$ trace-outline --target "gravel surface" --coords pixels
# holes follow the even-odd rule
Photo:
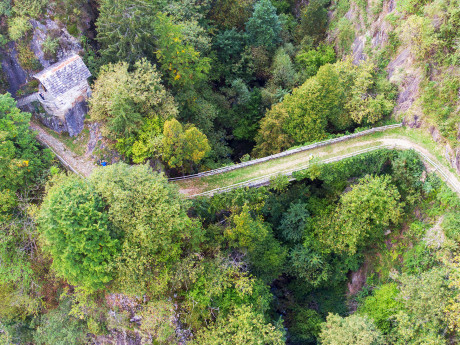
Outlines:
[[[69,166],[73,170],[85,177],[88,177],[96,166],[87,158],[83,156],[79,156],[70,150],[61,142],[49,134],[37,124],[33,122],[30,123],[30,128],[36,132],[36,136],[37,140],[54,151],[60,161],[65,165]]]

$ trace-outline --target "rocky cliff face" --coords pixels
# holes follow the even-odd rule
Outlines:
[[[33,38],[30,43],[30,49],[43,67],[45,68],[56,62],[74,54],[78,54],[82,52],[82,47],[77,38],[70,35],[65,27],[60,27],[57,23],[50,19],[46,19],[43,23],[32,19],[30,22],[33,28]],[[43,114],[38,114],[38,117],[43,124],[57,132],[68,132],[70,136],[74,136],[80,133],[83,129],[83,122],[88,110],[87,103],[83,101],[81,102],[76,102],[74,106],[67,111],[63,119]],[[2,51],[2,68],[9,85],[8,91],[14,96],[21,87],[33,79],[33,72],[24,70],[19,63],[14,42],[10,42],[5,50]],[[55,57],[49,57],[44,53],[42,45],[45,40],[49,36],[54,37],[60,42]],[[25,110],[36,113],[36,107],[32,106],[26,106]]]
[[[426,75],[415,58],[411,47],[401,44],[397,50],[391,57],[386,69],[390,81],[398,86],[399,91],[394,112],[394,117],[412,128],[421,128],[429,132],[435,141],[444,147],[445,156],[455,170],[460,174],[460,147],[455,147],[444,138],[433,123],[427,120],[422,108],[420,100],[420,86]],[[389,36],[397,31],[388,19],[388,15],[397,12],[395,0],[385,0],[381,2],[381,10],[375,15],[376,0],[368,0],[366,8],[359,8],[355,2],[351,1],[350,8],[345,17],[354,25],[355,37],[351,48],[353,55],[353,62],[357,64],[372,56],[376,56],[389,45]],[[460,119],[459,119],[457,139],[460,143]],[[332,41],[334,33],[330,32],[331,38]]]
[[[31,49],[44,68],[49,67],[50,65],[67,57],[82,52],[82,47],[78,39],[70,35],[65,27],[59,27],[57,23],[52,20],[46,19],[43,24],[35,20],[30,21],[33,28],[33,38],[30,45]],[[48,58],[44,52],[42,46],[47,37],[56,37],[59,42],[59,48],[56,53],[56,57]]]
[[[0,50],[2,58],[1,64],[2,66],[2,70],[5,75],[8,82],[8,87],[7,91],[12,95],[15,96],[20,87],[26,83],[28,77],[27,73],[21,66],[18,61],[16,48],[14,43],[10,42],[5,49]]]

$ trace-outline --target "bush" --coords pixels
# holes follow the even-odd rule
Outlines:
[[[320,67],[328,63],[334,63],[336,59],[336,55],[333,47],[325,44],[320,44],[317,48],[313,49],[303,49],[297,54],[295,58],[298,68],[302,74],[302,79],[305,80],[310,77],[314,76],[318,71]]]
[[[363,345],[377,345],[384,344],[381,332],[374,325],[367,317],[362,317],[356,314],[343,318],[338,315],[329,314],[326,322],[322,326],[322,330],[319,336],[322,345],[328,345],[350,344]]]
[[[18,50],[18,59],[19,63],[24,69],[29,70],[36,71],[40,69],[42,67],[39,61],[35,56],[35,55],[26,42],[22,41],[20,41],[17,46]]]
[[[451,239],[456,240],[454,241],[460,242],[460,211],[456,211],[446,214],[442,224],[442,227],[446,236]]]
[[[13,18],[8,21],[8,33],[10,38],[15,41],[21,39],[28,31],[32,29],[32,27],[27,17],[18,16]]]
[[[14,1],[13,11],[16,15],[21,16],[28,16],[32,18],[38,18],[44,12],[45,8],[48,3],[48,0],[21,0],[17,1]]]
[[[49,312],[45,315],[41,317],[37,330],[34,336],[34,341],[38,344],[69,345],[75,345],[84,343],[86,331],[84,323],[69,315],[71,307],[71,303],[70,299],[62,300],[58,308]]]
[[[342,56],[347,55],[350,50],[352,44],[355,38],[355,33],[353,25],[351,21],[344,17],[338,23],[337,27],[337,31],[336,42],[338,49]]]
[[[49,36],[47,36],[45,40],[42,44],[42,48],[44,53],[45,53],[45,58],[50,59],[55,58],[56,52],[59,46],[59,41],[57,38],[53,38]]]

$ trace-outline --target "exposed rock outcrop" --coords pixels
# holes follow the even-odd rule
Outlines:
[[[5,49],[0,50],[2,57],[1,66],[2,64],[2,70],[8,82],[8,87],[7,91],[13,96],[15,96],[17,91],[27,82],[27,74],[18,62],[17,53],[14,42],[9,42]]]
[[[44,68],[48,67],[52,64],[69,56],[80,53],[82,51],[82,47],[78,39],[69,34],[65,27],[59,27],[57,23],[50,19],[46,19],[43,24],[35,20],[30,21],[34,29],[33,36],[30,46],[36,57]],[[56,52],[56,59],[47,59],[42,46],[48,36],[58,38],[59,46]]]

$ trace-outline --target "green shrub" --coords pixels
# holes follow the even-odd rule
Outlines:
[[[47,36],[45,40],[42,44],[42,48],[46,58],[48,59],[53,58],[55,57],[57,50],[59,46],[59,39],[55,38],[50,37],[52,36]]]
[[[36,71],[40,69],[42,67],[39,61],[35,56],[35,55],[26,42],[22,41],[20,42],[19,42],[17,46],[18,52],[18,59],[19,63],[24,69],[29,70]]]
[[[32,18],[36,18],[40,17],[43,13],[49,0],[21,0],[19,1],[14,1],[13,11],[16,15],[21,16],[27,16]]]
[[[428,270],[435,266],[437,262],[434,251],[429,248],[424,242],[421,242],[414,247],[407,250],[404,254],[403,258],[404,262],[404,266],[403,271],[409,274],[419,274]]]
[[[34,336],[35,344],[74,345],[85,343],[84,342],[86,335],[86,331],[84,323],[69,315],[71,307],[71,302],[69,299],[62,300],[58,308],[49,312],[41,317],[37,330]]]
[[[15,41],[16,41],[22,38],[28,31],[32,29],[32,27],[27,17],[19,16],[13,18],[8,21],[8,34],[11,39]]]
[[[336,43],[339,51],[341,55],[345,55],[349,53],[352,44],[355,38],[355,33],[353,25],[351,21],[344,17],[338,22],[337,27],[338,32],[336,38]]]
[[[451,239],[456,240],[454,241],[460,242],[460,211],[454,211],[445,215],[445,217],[442,224],[442,227],[446,236]]]

